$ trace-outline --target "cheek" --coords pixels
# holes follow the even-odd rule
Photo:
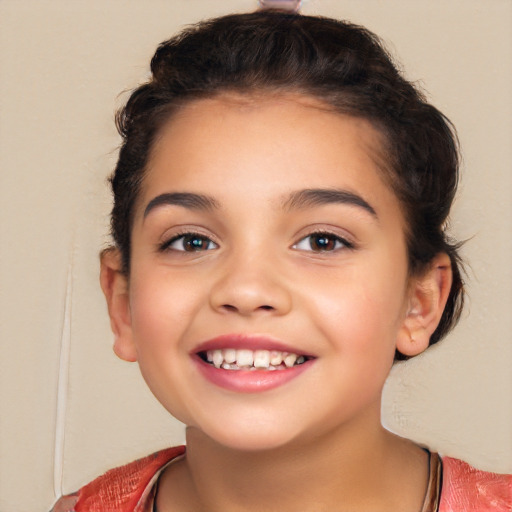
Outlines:
[[[186,413],[186,390],[180,387],[182,382],[187,382],[186,370],[187,366],[188,350],[185,344],[191,323],[196,314],[198,292],[164,271],[156,272],[154,266],[150,272],[145,272],[140,265],[137,273],[132,274],[130,284],[130,302],[133,339],[137,350],[139,367],[143,377],[151,391],[167,410],[187,424],[190,420]]]
[[[194,317],[200,301],[202,293],[200,288],[190,286],[190,283],[185,283],[169,272],[156,269],[148,269],[140,268],[137,274],[133,275],[130,284],[130,304],[132,325],[134,340],[140,351],[148,346],[164,348],[171,350],[176,347],[177,340],[181,339],[188,326],[189,320]]]
[[[367,356],[377,355],[392,359],[398,330],[401,324],[403,313],[403,297],[404,281],[402,277],[392,278],[392,269],[377,269],[374,265],[372,272],[356,269],[351,273],[344,272],[331,277],[323,282],[316,279],[307,285],[310,295],[315,300],[310,302],[310,309],[314,311],[315,323],[339,350],[348,353],[360,354],[359,361],[363,364],[368,361]]]

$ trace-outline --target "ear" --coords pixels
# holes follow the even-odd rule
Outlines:
[[[137,353],[132,334],[129,298],[129,289],[127,276],[121,271],[122,267],[122,262],[121,255],[117,249],[113,248],[109,248],[101,253],[100,259],[101,263],[100,278],[100,284],[106,299],[110,318],[111,328],[115,336],[114,347],[114,351],[118,357],[124,360],[132,362],[137,361]]]
[[[433,259],[428,270],[420,276],[412,278],[410,283],[408,305],[402,327],[398,335],[396,348],[402,354],[409,357],[417,355],[425,350],[429,345],[430,338],[436,329],[442,316],[452,286],[452,272],[450,258],[446,253],[440,253]]]

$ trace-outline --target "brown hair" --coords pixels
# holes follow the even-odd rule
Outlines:
[[[161,127],[178,107],[188,102],[226,92],[250,93],[256,91],[297,92],[316,97],[334,111],[364,118],[372,122],[384,137],[387,163],[386,177],[400,202],[406,222],[409,269],[412,274],[423,272],[438,253],[448,253],[452,264],[453,282],[447,304],[440,322],[430,341],[434,344],[454,326],[461,313],[464,296],[458,245],[448,237],[444,229],[457,187],[459,168],[457,141],[453,127],[444,115],[426,101],[422,93],[402,77],[376,35],[364,28],[347,22],[275,11],[262,11],[248,14],[226,16],[203,22],[189,28],[159,46],[151,62],[152,79],[134,90],[124,108],[117,114],[117,126],[123,140],[114,174],[111,179],[114,201],[111,221],[113,238],[121,253],[124,272],[130,273],[130,238],[134,209],[152,147]]]

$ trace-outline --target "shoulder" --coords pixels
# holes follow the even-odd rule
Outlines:
[[[443,473],[441,498],[439,512],[512,512],[512,475],[498,474],[479,470],[460,460],[448,457],[442,457]]]
[[[107,511],[118,512],[133,512],[141,497],[152,478],[159,469],[173,459],[185,453],[185,446],[179,446],[160,451],[120,467],[112,469],[83,487],[77,492],[71,495],[60,498],[54,506],[51,512],[103,512]]]

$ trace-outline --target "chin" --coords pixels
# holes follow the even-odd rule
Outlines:
[[[271,425],[259,424],[230,425],[227,429],[225,423],[220,425],[216,428],[210,425],[208,429],[199,429],[203,435],[215,442],[217,444],[228,449],[232,450],[248,452],[259,452],[275,450],[294,443],[297,439],[297,433],[291,431],[289,424],[280,426],[275,424]]]

